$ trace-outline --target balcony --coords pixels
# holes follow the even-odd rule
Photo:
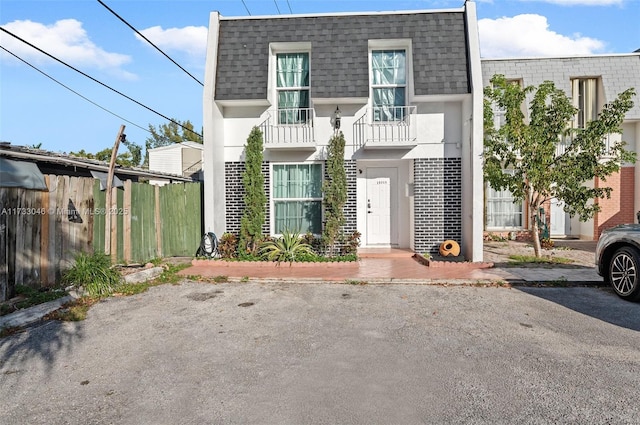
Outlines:
[[[601,158],[604,159],[612,157],[612,148],[621,142],[621,135],[616,133],[614,134],[607,134],[604,138],[604,149],[601,155]],[[556,147],[556,158],[562,155],[566,152],[572,141],[571,137],[564,137]]]
[[[313,124],[314,112],[314,108],[290,108],[288,109],[280,109],[268,111],[268,118],[258,126],[263,133],[265,149],[300,150],[315,150],[316,146],[314,134],[314,128]]]
[[[417,145],[416,117],[416,106],[404,106],[400,107],[373,107],[353,124],[354,140],[357,146],[366,149],[411,149]]]

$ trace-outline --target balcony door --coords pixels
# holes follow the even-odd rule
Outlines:
[[[368,167],[366,173],[367,210],[366,221],[366,244],[369,246],[392,246],[398,244],[397,218],[398,199],[397,201],[397,187],[398,169],[395,167]]]

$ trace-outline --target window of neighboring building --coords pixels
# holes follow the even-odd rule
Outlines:
[[[309,86],[310,82],[309,61],[309,53],[280,53],[276,55],[276,84],[277,98],[278,120],[278,124],[298,124],[305,123],[310,119],[309,106]]]
[[[287,231],[292,232],[298,232],[302,234],[309,232],[316,234],[322,233],[322,163],[303,163],[301,164],[274,164],[272,176],[272,197],[274,220],[274,234],[281,234]]]
[[[597,78],[579,78],[572,80],[572,94],[573,104],[578,110],[575,120],[575,128],[585,128],[588,122],[595,120],[597,117]]]
[[[373,120],[378,122],[381,121],[396,121],[403,120],[406,113],[407,66],[406,63],[406,50],[373,50],[371,53],[371,92],[373,111]]]
[[[515,229],[523,227],[523,205],[521,200],[516,201],[510,191],[506,190],[498,191],[492,188],[487,183],[486,190],[486,229]],[[505,173],[512,173],[512,170],[504,170]]]

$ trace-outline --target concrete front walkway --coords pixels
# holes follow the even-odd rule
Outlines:
[[[179,273],[185,276],[196,275],[206,277],[226,276],[230,278],[269,279],[280,280],[311,279],[329,281],[359,280],[368,282],[387,281],[412,281],[425,283],[464,282],[468,283],[491,282],[529,282],[594,283],[602,281],[593,268],[586,267],[570,268],[521,268],[507,267],[493,268],[484,263],[438,263],[438,267],[428,267],[415,260],[411,251],[403,250],[359,250],[360,260],[356,262],[330,263],[281,263],[278,267],[275,263],[257,262],[240,262],[213,260],[193,260],[192,266]]]

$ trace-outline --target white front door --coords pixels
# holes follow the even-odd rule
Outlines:
[[[397,232],[396,214],[398,205],[397,198],[397,179],[398,169],[389,167],[369,167],[367,170],[367,213],[366,218],[367,224],[366,245],[382,245],[386,246],[397,245],[398,241]]]
[[[564,202],[556,199],[551,200],[550,217],[550,235],[556,237],[562,237],[567,235],[568,225],[568,214],[564,210]]]

